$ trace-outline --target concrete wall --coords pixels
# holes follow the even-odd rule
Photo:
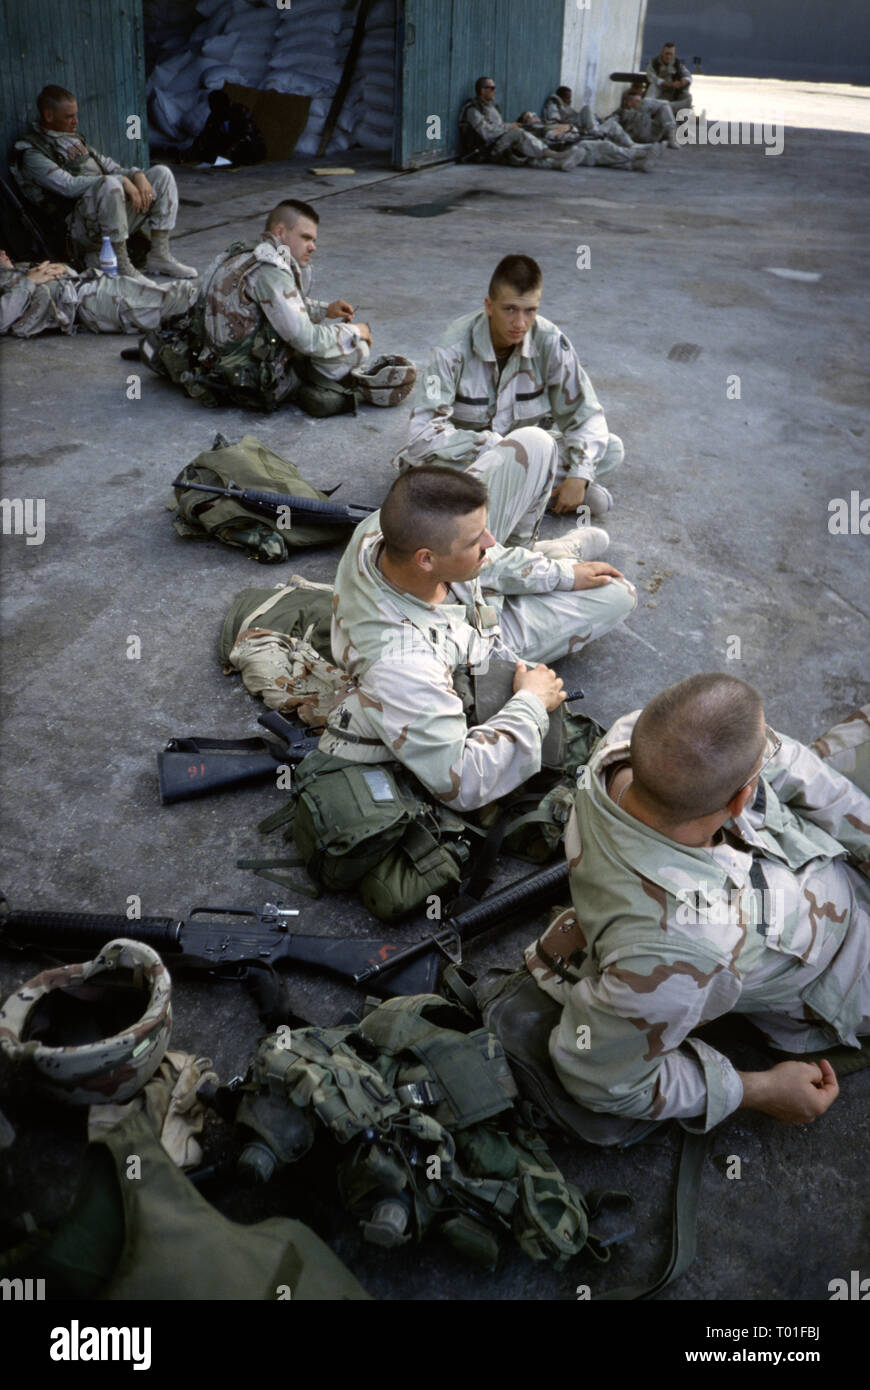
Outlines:
[[[693,67],[693,57],[701,56],[703,72],[715,75],[751,76],[844,83],[870,84],[870,7],[865,0],[847,0],[844,4],[821,7],[816,0],[735,0],[727,5],[720,0],[649,0],[643,47],[645,62],[669,40],[676,42],[678,54]]]
[[[648,0],[569,0],[565,0],[561,83],[572,88],[575,106],[589,101],[598,115],[606,115],[617,107],[623,86],[609,82],[609,72],[634,69],[639,61]]]

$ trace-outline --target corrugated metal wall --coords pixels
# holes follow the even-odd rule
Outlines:
[[[401,167],[411,167],[458,152],[458,116],[465,98],[473,95],[475,77],[488,72],[497,82],[496,102],[507,122],[513,120],[524,108],[539,111],[547,94],[559,83],[562,52],[564,0],[412,0],[400,0],[397,41],[399,48],[401,113],[397,113],[395,161]],[[433,116],[440,118],[440,137],[432,138]]]
[[[36,115],[35,97],[44,85],[57,84],[74,92],[78,101],[80,127],[90,144],[126,165],[149,165],[145,103],[144,43],[141,0],[13,0],[0,0],[0,49],[3,55],[0,67],[0,160],[5,174],[13,141]],[[127,116],[138,115],[141,119],[142,139],[127,140]]]

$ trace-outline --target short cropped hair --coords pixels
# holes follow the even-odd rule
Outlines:
[[[313,207],[307,203],[297,199],[290,198],[282,201],[268,215],[265,228],[266,232],[271,232],[279,223],[290,229],[303,217],[318,225],[320,220],[319,215]]]
[[[423,465],[403,472],[393,484],[380,510],[380,522],[387,558],[399,562],[406,561],[419,549],[425,547],[440,555],[448,554],[455,540],[458,520],[488,503],[487,487],[478,479],[467,473],[439,465]]]
[[[539,265],[532,257],[520,254],[511,254],[501,260],[493,273],[489,286],[488,297],[494,299],[502,285],[508,286],[518,294],[526,294],[542,287],[542,273]]]
[[[735,677],[718,672],[694,675],[662,691],[645,706],[633,729],[630,754],[634,788],[641,801],[657,811],[668,824],[676,825],[723,809],[752,774],[765,744],[759,728],[763,707],[762,697],[754,687]]]
[[[662,50],[669,47],[675,49],[676,45],[673,41],[666,41],[662,46]]]
[[[492,80],[488,75],[482,75],[475,80],[475,96],[479,95],[483,85]]]
[[[36,102],[37,108],[41,116],[48,110],[54,110],[64,103],[77,100],[73,93],[57,85],[49,84],[44,87],[37,96]]]
[[[572,89],[566,86],[561,86],[556,89],[556,94],[564,101],[568,99],[572,94]]]

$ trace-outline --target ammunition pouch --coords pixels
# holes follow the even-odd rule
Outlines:
[[[495,1266],[501,1234],[509,1230],[531,1259],[553,1261],[558,1267],[588,1243],[587,1203],[551,1160],[544,1141],[521,1125],[514,1108],[517,1090],[501,1044],[465,1010],[431,994],[394,998],[367,1012],[359,1024],[330,1029],[309,1027],[264,1038],[247,1074],[237,1118],[278,1163],[293,1161],[309,1148],[308,1130],[301,1135],[298,1114],[286,1120],[281,1109],[313,1116],[340,1147],[335,1158],[339,1194],[344,1206],[358,1218],[366,1240],[390,1248],[421,1239],[435,1224],[463,1255],[488,1268]]]
[[[292,834],[310,876],[325,888],[335,890],[357,887],[364,903],[379,920],[394,921],[424,903],[430,894],[441,894],[459,887],[462,866],[468,857],[467,835],[480,833],[446,808],[431,804],[413,777],[394,761],[363,765],[314,751],[299,764],[295,779],[296,809]]]

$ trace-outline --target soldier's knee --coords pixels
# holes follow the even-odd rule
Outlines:
[[[601,475],[608,473],[617,468],[623,463],[625,455],[624,445],[620,437],[610,433],[604,454],[598,466],[597,473]]]
[[[603,591],[607,593],[610,605],[616,621],[621,621],[635,609],[638,601],[636,587],[625,578],[619,579],[612,578],[610,584],[605,587]]]
[[[156,192],[173,187],[175,182],[173,172],[166,166],[159,165],[150,167],[146,172],[146,176]]]
[[[124,197],[124,190],[121,176],[115,175],[104,175],[97,186],[97,198]]]

